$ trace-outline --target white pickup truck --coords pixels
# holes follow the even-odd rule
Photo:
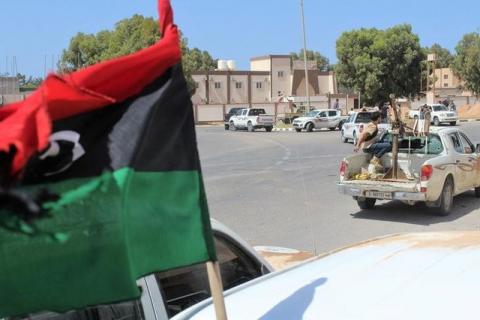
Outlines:
[[[361,172],[363,168],[367,168],[372,155],[365,153],[361,153],[346,157],[342,162],[340,168],[340,178],[337,184],[340,193],[353,196],[361,209],[369,209],[373,208],[377,199],[388,200],[400,200],[410,204],[423,201],[439,215],[448,215],[451,210],[453,202],[453,197],[461,193],[474,189],[476,197],[480,197],[480,144],[474,146],[466,134],[459,129],[458,128],[433,128],[427,137],[404,137],[399,139],[398,165],[405,173],[408,179],[402,180],[356,180],[355,176]],[[381,158],[384,168],[392,167],[392,153],[387,153]],[[383,142],[391,141],[391,134],[387,132],[379,140]]]
[[[351,112],[347,120],[343,124],[341,128],[341,141],[345,143],[352,139],[354,145],[356,145],[357,140],[362,133],[365,125],[370,122],[373,111],[362,111],[358,112]],[[378,125],[379,135],[385,131],[391,128],[391,125],[386,123],[382,123]]]
[[[250,132],[256,131],[254,129],[264,128],[267,132],[271,132],[273,128],[275,121],[275,115],[267,115],[264,109],[254,108],[247,108],[243,109],[236,114],[230,117],[229,122],[229,128],[232,132],[238,129],[246,129]]]
[[[340,110],[334,110],[322,109],[320,110],[312,110],[306,115],[302,117],[296,118],[293,122],[293,126],[296,131],[300,133],[303,129],[308,132],[312,132],[315,129],[329,128],[333,132],[336,128],[340,129],[347,117],[342,116]]]
[[[450,125],[455,126],[458,120],[458,115],[456,111],[452,111],[448,109],[449,108],[442,104],[435,104],[429,105],[432,109],[431,118],[431,123],[436,126],[438,126],[442,123],[449,123]],[[419,119],[419,110],[409,110],[409,117],[416,120]]]

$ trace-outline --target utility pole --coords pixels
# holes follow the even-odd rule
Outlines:
[[[310,104],[309,83],[308,75],[307,60],[307,50],[306,33],[305,29],[304,8],[304,4],[303,0],[300,0],[301,10],[302,26],[303,36],[304,54],[304,58],[305,78],[305,84],[307,100],[307,104],[306,113],[310,111]]]

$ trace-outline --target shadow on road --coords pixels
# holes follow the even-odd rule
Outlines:
[[[426,226],[445,222],[454,221],[480,208],[480,199],[475,198],[473,191],[464,193],[454,198],[454,206],[452,211],[449,215],[444,217],[435,215],[434,208],[429,208],[423,203],[419,203],[412,206],[403,203],[399,201],[393,201],[381,203],[371,210],[362,210],[352,215],[353,218],[358,219],[366,219],[414,224]]]

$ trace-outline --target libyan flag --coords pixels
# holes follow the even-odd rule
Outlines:
[[[136,283],[137,279],[150,273],[185,266],[216,259],[197,149],[192,106],[180,64],[179,38],[169,1],[159,0],[161,40],[153,46],[131,55],[112,60],[66,75],[50,75],[36,92],[24,101],[0,109],[0,153],[11,156],[7,178],[3,177],[0,207],[0,316],[21,315],[47,310],[60,312],[91,305],[118,302],[139,297],[140,293]],[[40,203],[45,216],[34,220],[10,209],[13,204],[5,194],[10,191],[22,193],[31,198],[46,191],[55,197]]]

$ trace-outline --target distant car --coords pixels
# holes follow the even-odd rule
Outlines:
[[[225,292],[225,301],[228,320],[261,319],[267,320],[300,319],[307,320],[330,319],[340,320],[367,319],[375,320],[394,319],[422,320],[427,319],[443,320],[450,319],[477,319],[479,314],[477,292],[480,285],[480,231],[461,232],[453,232],[417,233],[394,235],[374,239],[333,251],[280,272],[275,272]],[[177,315],[174,320],[185,320],[215,319],[215,310],[210,298]]]
[[[354,145],[356,145],[357,140],[363,132],[365,125],[370,122],[373,111],[361,111],[357,112],[351,112],[347,120],[343,124],[341,130],[341,141],[345,143],[352,139]],[[379,135],[392,127],[390,124],[382,123],[378,125],[379,131]]]
[[[62,320],[79,319],[90,320],[139,319],[167,320],[183,310],[211,296],[205,264],[199,264],[157,273],[146,276],[137,281],[138,286],[142,289],[142,295],[140,299],[116,304],[94,306],[81,310],[72,311],[62,314],[47,312],[27,316],[22,318],[30,320]],[[235,233],[219,222],[212,219],[212,226],[216,248],[224,289],[229,289],[274,271],[273,267],[250,246]],[[23,317],[5,318],[5,320],[19,320]]]
[[[271,132],[275,123],[275,115],[267,115],[264,109],[258,108],[246,108],[241,110],[234,115],[230,117],[229,122],[229,128],[231,131],[235,131],[238,129],[247,129],[250,133],[258,129],[264,129],[268,132]]]
[[[339,110],[325,109],[321,109],[319,110],[312,110],[306,116],[296,118],[293,122],[293,128],[298,132],[304,131],[311,132],[315,129],[319,129],[326,128],[332,130],[338,129],[346,118],[341,116],[341,112]]]
[[[227,114],[224,115],[224,124],[225,130],[229,130],[230,129],[229,122],[230,118],[234,115],[235,115],[240,112],[240,111],[245,108],[238,107],[234,107],[229,110]]]
[[[431,123],[436,126],[438,126],[442,123],[448,123],[453,126],[457,123],[458,119],[458,115],[455,110],[451,110],[446,106],[442,104],[434,104],[429,106],[433,107],[432,108],[431,119]],[[409,117],[413,119],[419,119],[419,110],[409,110]]]

